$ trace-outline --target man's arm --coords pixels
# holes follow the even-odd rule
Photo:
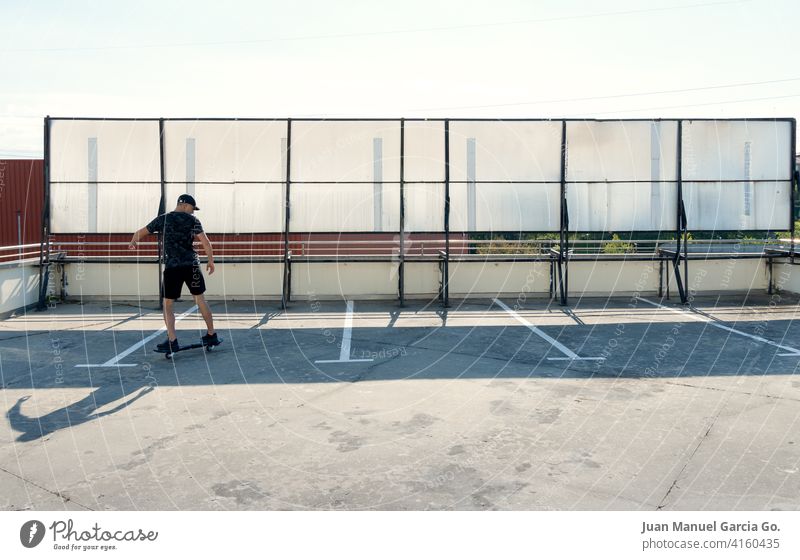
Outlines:
[[[144,237],[150,234],[149,230],[145,227],[144,227],[134,233],[129,245],[130,250],[136,249],[139,240]]]
[[[206,254],[208,261],[206,270],[208,271],[209,275],[214,273],[215,268],[213,258],[213,252],[211,244],[208,238],[204,232],[195,235],[195,239],[200,242]]]

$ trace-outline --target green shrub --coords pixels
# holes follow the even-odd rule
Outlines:
[[[635,252],[635,246],[631,243],[623,242],[617,234],[613,234],[610,242],[604,244],[603,249],[604,253],[616,254],[621,253],[631,253]]]

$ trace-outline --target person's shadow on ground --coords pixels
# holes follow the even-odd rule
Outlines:
[[[99,387],[82,399],[65,407],[46,414],[40,417],[34,417],[26,416],[21,410],[22,405],[30,396],[21,397],[6,415],[12,428],[21,433],[15,441],[26,442],[36,440],[59,430],[72,427],[116,413],[130,405],[143,396],[154,390],[152,386],[145,387],[132,396],[136,389],[126,392],[124,387],[119,383],[111,385]],[[126,397],[131,397],[111,409],[99,413],[95,411]]]

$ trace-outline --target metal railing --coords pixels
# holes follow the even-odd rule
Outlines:
[[[302,239],[243,240],[212,239],[215,263],[272,263],[282,266],[284,271],[283,306],[291,300],[292,263],[339,262],[379,262],[400,264],[398,291],[401,305],[404,297],[402,268],[405,262],[427,262],[437,264],[439,273],[439,297],[446,307],[449,299],[450,262],[509,262],[548,263],[550,270],[550,296],[560,295],[563,304],[569,291],[569,262],[609,261],[613,262],[642,261],[658,262],[660,296],[665,277],[667,294],[669,289],[669,271],[691,260],[710,260],[744,258],[765,260],[770,279],[768,291],[772,292],[772,268],[775,260],[794,256],[790,240],[769,239],[688,239],[680,246],[675,238],[637,239],[578,239],[577,235],[568,239],[469,239],[469,233],[452,234],[449,240],[435,234],[406,235],[402,242],[398,236],[388,239],[314,239],[314,234],[295,234]],[[26,257],[35,262],[42,254],[43,264],[56,263],[60,265],[79,262],[111,263],[158,264],[160,243],[154,241],[140,242],[135,250],[129,249],[129,242],[93,240],[62,241],[54,234],[43,246],[32,244],[0,248],[0,262],[22,262]],[[199,244],[194,244],[202,262],[206,259]]]
[[[0,247],[0,264],[17,264],[32,261],[38,261],[40,254],[40,243],[33,243],[31,244],[17,245]]]

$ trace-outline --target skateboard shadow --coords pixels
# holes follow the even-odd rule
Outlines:
[[[135,395],[136,389],[126,392],[124,387],[120,384],[99,387],[82,399],[66,406],[38,417],[34,416],[28,416],[22,412],[22,404],[28,400],[30,396],[20,397],[16,403],[6,414],[12,429],[21,433],[15,440],[21,442],[27,442],[42,438],[59,430],[72,427],[107,416],[117,413],[155,389],[151,386],[143,387]],[[105,406],[129,397],[112,408],[101,412],[96,412]]]

